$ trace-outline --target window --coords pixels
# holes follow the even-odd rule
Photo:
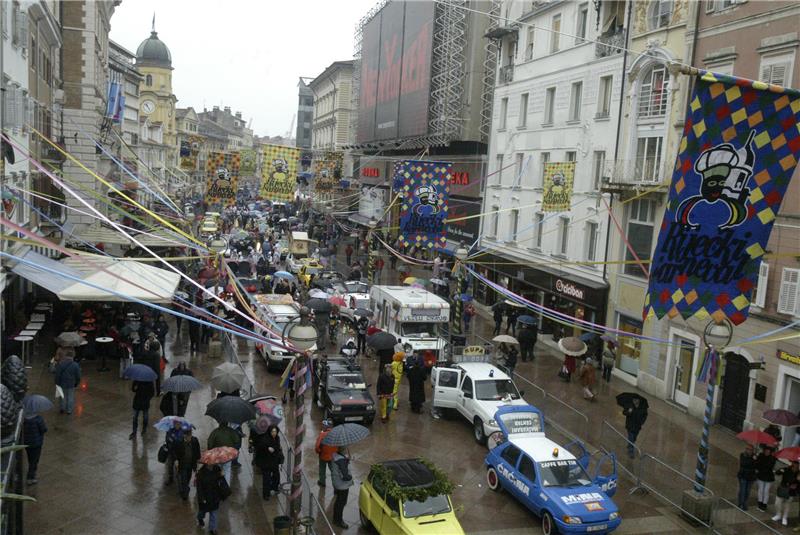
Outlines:
[[[546,164],[550,161],[550,152],[542,152],[540,155],[541,174],[541,178],[539,186],[543,188],[544,182],[544,177]]]
[[[798,302],[800,299],[800,269],[788,268],[783,268],[777,308],[778,312],[783,314],[798,315]]]
[[[600,78],[598,97],[598,106],[596,118],[609,118],[610,112],[612,90],[613,76],[605,76]]]
[[[502,184],[502,179],[503,165],[504,155],[499,153],[496,157],[495,183],[498,185]]]
[[[586,222],[586,261],[592,262],[596,260],[598,231],[598,224],[594,222]]]
[[[561,20],[561,15],[554,15],[551,22],[550,43],[550,52],[554,53],[559,51],[560,42]]]
[[[651,30],[653,29],[664,28],[668,26],[671,20],[673,7],[673,0],[654,0],[650,6],[650,11],[648,19],[648,23]]]
[[[471,378],[469,377],[465,377],[463,382],[462,385],[461,389],[464,394],[469,394],[470,398],[473,394],[473,383]]]
[[[519,209],[511,209],[509,217],[509,241],[513,242],[517,240],[518,227],[519,221]]]
[[[526,60],[530,60],[533,59],[534,53],[534,33],[535,29],[533,26],[529,26],[527,30],[526,40],[525,57]]]
[[[567,217],[559,217],[559,247],[558,251],[560,255],[567,256],[569,233],[569,225],[570,219]]]
[[[654,201],[642,199],[638,199],[630,202],[627,227],[627,234],[630,246],[642,262],[650,259],[654,227],[656,205]],[[645,273],[635,260],[629,248],[625,247],[625,260],[629,262],[625,264],[624,272],[629,275],[646,278]]]
[[[541,249],[543,237],[544,213],[539,212],[535,214],[535,246],[537,249]]]
[[[575,151],[566,151],[565,155],[566,157],[566,161],[569,162],[575,162],[576,160],[577,152]]]
[[[500,122],[499,129],[502,130],[507,127],[507,120],[508,102],[508,98],[504,98],[501,100],[500,117]]]
[[[576,30],[576,44],[579,44],[585,41],[587,29],[588,19],[588,4],[583,4],[579,6],[577,23]]]
[[[495,238],[498,234],[499,215],[498,210],[499,212],[499,206],[494,205],[496,206],[492,206],[491,222],[490,235]]]
[[[512,444],[507,447],[500,455],[502,459],[508,463],[513,467],[516,467],[516,465],[521,453],[520,449]]]
[[[659,182],[661,173],[661,157],[663,137],[644,137],[638,139],[635,175],[638,180],[649,182]]]
[[[751,298],[752,307],[764,308],[766,300],[767,290],[767,285],[769,273],[769,265],[762,261],[760,264],[757,285]]]
[[[638,375],[639,365],[639,361],[641,350],[641,342],[638,338],[634,338],[626,336],[620,336],[620,346],[618,351],[616,367],[627,373],[635,376]],[[620,314],[618,316],[618,330],[638,335],[642,334],[643,323],[640,320]]]
[[[554,110],[556,91],[556,87],[551,87],[546,90],[544,110],[544,124],[548,125],[553,124],[554,120]]]
[[[604,171],[605,161],[605,151],[594,151],[593,155],[592,170],[592,189],[596,191],[599,190],[602,184],[602,176]]]
[[[153,80],[152,75],[148,74],[145,79],[145,84],[147,87],[151,87],[153,84]]]
[[[774,85],[785,86],[791,79],[792,56],[782,55],[783,56],[762,57],[761,62],[761,81]]]
[[[515,158],[515,174],[513,186],[519,187],[522,181],[521,178],[524,171],[524,153],[516,153]]]
[[[569,121],[575,121],[580,120],[581,116],[582,94],[582,82],[576,82],[571,85],[570,104],[570,108]]]
[[[527,455],[523,455],[520,460],[519,465],[519,470],[522,476],[532,483],[536,481],[536,476],[534,464],[530,457]]]
[[[667,88],[666,79],[666,68],[662,65],[657,65],[647,71],[642,81],[639,97],[639,117],[654,117],[663,116],[666,112],[666,92]]]
[[[529,98],[529,93],[523,93],[520,98],[520,111],[518,127],[525,127],[527,124],[528,104]]]

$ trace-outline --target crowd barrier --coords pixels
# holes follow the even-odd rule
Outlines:
[[[256,393],[254,383],[247,371],[242,364],[238,354],[238,341],[232,339],[230,333],[221,333],[221,339],[223,356],[226,361],[236,364],[242,371],[244,375],[244,381],[240,390],[240,395],[245,399],[251,399]]]

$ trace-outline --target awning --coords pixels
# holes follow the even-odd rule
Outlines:
[[[67,235],[66,242],[72,242],[81,241],[93,244],[104,243],[102,244],[129,245],[130,241],[121,233],[114,229],[99,225],[91,225],[81,230],[76,232],[72,235]]]
[[[148,248],[155,247],[184,247],[190,244],[185,237],[180,236],[172,231],[165,229],[156,229],[148,231],[148,234],[141,233],[135,236],[135,239]],[[135,248],[136,244],[131,243]]]

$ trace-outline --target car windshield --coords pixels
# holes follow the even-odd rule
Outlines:
[[[565,460],[547,461],[538,463],[540,474],[540,479],[545,487],[549,486],[560,487],[573,487],[586,486],[592,484],[591,480],[581,465],[575,459],[570,460]]]
[[[335,388],[365,388],[364,380],[362,376],[358,374],[336,374],[329,377],[329,386]]]
[[[401,334],[407,336],[432,337],[437,337],[439,332],[439,326],[437,323],[419,322],[405,322],[401,324]]]
[[[498,379],[494,380],[488,380],[476,381],[476,399],[481,400],[501,400],[507,397],[511,399],[519,399],[520,395],[512,381],[508,379]]]
[[[346,282],[345,285],[348,293],[368,293],[369,290],[368,285],[357,281],[350,282]]]
[[[406,500],[403,504],[403,515],[407,518],[413,518],[421,516],[433,515],[450,512],[451,508],[450,503],[446,495],[437,495],[439,496],[428,497],[424,502]]]

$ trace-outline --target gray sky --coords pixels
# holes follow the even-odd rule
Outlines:
[[[354,30],[357,22],[378,0],[194,0],[123,0],[111,19],[111,39],[135,53],[139,44],[149,36],[154,11],[158,36],[170,49],[173,66],[173,89],[180,107],[193,107],[198,112],[216,105],[230,106],[234,112],[241,111],[245,119],[253,119],[252,128],[257,135],[283,135],[288,129],[297,107],[297,84],[299,76],[315,77],[334,61],[352,59]]]

